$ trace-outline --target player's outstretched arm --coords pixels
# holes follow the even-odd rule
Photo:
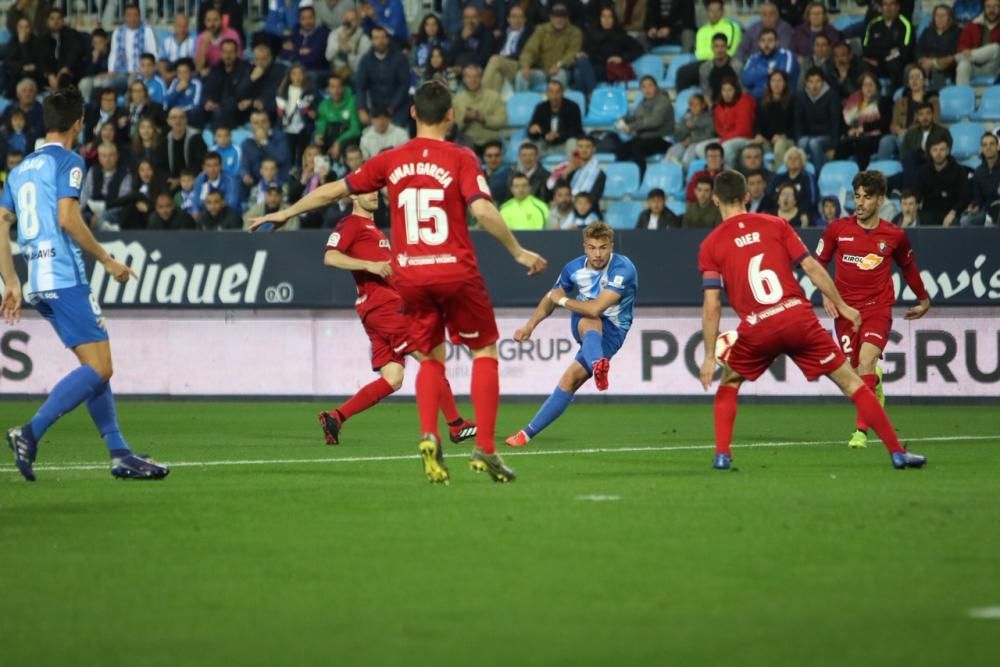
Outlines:
[[[125,283],[132,277],[138,278],[137,274],[129,267],[113,258],[96,239],[82,217],[79,200],[69,197],[59,198],[58,208],[59,224],[74,240],[80,248],[93,257],[98,262],[103,265],[108,274],[119,283]]]
[[[839,315],[851,321],[855,328],[860,327],[861,317],[859,312],[844,301],[827,271],[813,257],[807,257],[801,263],[801,267],[823,296],[831,301]]]
[[[544,271],[548,262],[538,254],[523,248],[511,232],[504,221],[494,203],[487,199],[481,198],[475,200],[470,207],[473,214],[483,228],[503,245],[517,262],[528,269],[528,275],[534,275]]]
[[[561,287],[557,287],[544,295],[535,310],[524,325],[516,330],[513,335],[515,341],[523,341],[528,340],[536,327],[554,312],[556,305],[556,300],[565,297],[565,292]]]
[[[721,303],[720,288],[704,288],[703,293],[703,327],[704,357],[700,372],[700,378],[703,388],[707,391],[711,387],[716,367],[716,358],[715,353],[721,318],[722,305]]]
[[[299,215],[318,209],[330,206],[351,193],[349,190],[344,179],[340,179],[334,182],[322,185],[292,205],[279,211],[250,220],[250,232],[256,232],[264,225],[270,223],[274,229],[282,227],[288,220]]]
[[[15,269],[13,257],[9,241],[11,227],[16,221],[15,213],[0,206],[0,276],[4,284],[2,299],[0,306],[6,323],[12,325],[18,323],[20,316],[22,299],[20,282]]]
[[[557,297],[554,290],[549,293],[549,298],[553,300],[557,305],[563,307],[572,312],[588,318],[596,319],[601,317],[605,311],[621,299],[621,294],[612,290],[606,289],[599,293],[597,297],[588,301],[582,301],[572,300],[564,295]]]
[[[366,271],[383,278],[389,278],[392,274],[391,264],[388,261],[376,262],[364,260],[352,257],[340,251],[331,249],[326,251],[324,258],[324,264],[331,267],[350,271]]]

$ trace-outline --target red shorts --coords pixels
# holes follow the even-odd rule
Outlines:
[[[783,354],[787,354],[802,371],[808,380],[814,380],[823,375],[827,375],[843,365],[846,359],[831,336],[822,326],[810,306],[807,304],[795,307],[770,319],[751,325],[744,321],[739,325],[737,342],[733,347],[728,362],[730,368],[748,380],[755,380],[767,370],[777,357]]]
[[[892,325],[892,314],[890,306],[861,310],[862,324],[859,330],[855,331],[850,322],[846,318],[838,317],[834,323],[837,338],[843,351],[849,358],[853,367],[858,368],[860,357],[860,349],[863,343],[868,343],[879,348],[881,357],[881,352],[888,343]]]
[[[405,313],[410,322],[410,339],[415,350],[426,354],[445,341],[446,327],[452,343],[464,345],[472,349],[485,347],[496,342],[499,336],[491,301],[484,281],[480,278],[468,281],[416,286],[397,286],[404,303]]]
[[[371,343],[371,360],[373,370],[377,371],[392,361],[405,365],[405,356],[415,349],[409,337],[409,320],[401,311],[401,304],[397,302],[389,302],[378,306],[366,313],[362,319],[362,323]]]

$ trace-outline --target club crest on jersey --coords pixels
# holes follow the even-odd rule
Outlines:
[[[878,246],[878,250],[880,254],[884,254],[887,248],[887,245],[885,241],[879,241]]]
[[[869,271],[875,269],[883,263],[884,259],[882,256],[875,253],[870,253],[864,256],[845,254],[841,257],[843,262],[856,265],[861,271]]]
[[[405,253],[401,253],[397,255],[397,262],[400,267],[406,267],[408,264],[408,257]]]

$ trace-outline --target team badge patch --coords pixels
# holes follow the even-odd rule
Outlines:
[[[337,246],[342,236],[337,232],[333,232],[329,237],[327,243],[328,246]]]
[[[82,187],[83,173],[82,169],[78,167],[74,167],[69,174],[69,186],[72,188],[78,188]]]
[[[885,241],[879,241],[878,246],[879,253],[883,253],[887,250],[887,245]]]
[[[486,177],[480,174],[477,178],[477,182],[481,191],[486,194],[491,194]]]

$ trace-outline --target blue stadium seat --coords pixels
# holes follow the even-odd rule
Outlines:
[[[981,156],[977,155],[959,162],[964,166],[970,169],[974,170],[979,167],[982,162]]]
[[[678,71],[683,66],[697,60],[695,54],[682,54],[673,57],[667,69],[667,73],[664,83],[664,87],[671,89],[676,88],[676,80]]]
[[[4,29],[0,29],[0,46],[6,45],[11,39],[11,34],[8,30]]]
[[[0,113],[3,113],[6,109],[8,107],[12,104],[12,100],[8,99],[4,97],[0,97]]]
[[[832,25],[839,31],[841,32],[854,25],[863,22],[863,17],[858,15],[841,15],[831,21]]]
[[[634,229],[639,216],[644,209],[643,203],[639,201],[622,200],[612,203],[608,208],[605,215],[605,221],[615,229]]]
[[[688,111],[690,98],[695,94],[698,94],[702,91],[698,88],[694,87],[695,88],[689,88],[678,93],[674,106],[674,115],[677,122],[679,122],[685,113]]]
[[[650,163],[647,167],[642,183],[636,196],[645,198],[650,190],[654,188],[659,188],[663,190],[668,199],[683,192],[685,185],[682,168],[678,165],[671,162],[662,162],[658,163]]]
[[[508,121],[508,127],[517,128],[527,127],[536,106],[544,100],[543,96],[537,93],[531,92],[514,93],[507,101],[506,106]]]
[[[585,126],[609,126],[628,113],[628,103],[625,91],[622,87],[599,87],[592,92],[590,100],[589,110],[583,121]]]
[[[914,42],[918,41],[923,32],[930,26],[932,19],[932,14],[925,12],[924,13],[913,35]]]
[[[554,168],[567,161],[567,157],[563,154],[560,154],[552,154],[545,156],[542,160],[542,164],[545,169],[551,172]]]
[[[973,76],[970,82],[972,86],[989,86],[994,83],[996,78],[995,75],[989,74],[984,75]]]
[[[579,106],[581,114],[581,117],[585,117],[587,112],[586,99],[583,93],[578,90],[569,89],[565,91],[564,98],[571,100]]]
[[[706,166],[706,161],[703,159],[693,159],[687,169],[686,176],[688,180],[697,172],[703,170]]]
[[[214,146],[215,142],[214,138],[214,134],[212,130],[208,128],[203,129],[202,137],[204,142],[206,146],[210,149]]]
[[[852,191],[852,180],[859,170],[858,165],[852,161],[830,161],[824,165],[820,172],[818,185],[821,196],[840,196],[842,190]]]
[[[636,90],[639,86],[639,80],[645,76],[652,76],[660,85],[665,80],[664,61],[663,56],[647,54],[640,57],[632,62],[633,69],[636,75],[636,80],[628,82],[628,88]]]
[[[159,46],[161,50],[166,39],[173,35],[173,31],[171,28],[162,26],[155,28],[155,35]]]
[[[949,128],[953,139],[952,154],[956,160],[961,161],[971,158],[979,154],[981,139],[985,131],[980,123],[966,122],[961,122],[953,124]]]
[[[985,90],[983,94],[978,109],[970,118],[979,121],[1000,120],[1000,85],[993,85]]]
[[[231,132],[231,141],[233,145],[238,147],[241,146],[244,141],[252,136],[251,130],[244,126],[242,127],[233,128]]]
[[[599,164],[605,165],[616,161],[617,157],[614,153],[606,152],[596,152],[595,156]]]
[[[606,181],[603,196],[609,199],[620,199],[624,197],[635,197],[640,184],[640,175],[638,166],[632,162],[614,162],[604,167]]]
[[[902,164],[896,160],[874,160],[869,163],[868,170],[873,170],[882,172],[887,178],[902,173],[903,169]]]
[[[671,200],[666,203],[667,208],[674,212],[677,215],[682,217],[686,211],[686,202],[682,199],[680,200]]]
[[[893,95],[893,101],[895,102],[899,100],[902,96],[904,92],[904,87],[900,87],[895,90],[895,91]]]
[[[504,163],[512,165],[517,163],[520,144],[527,140],[527,134],[525,129],[517,129],[508,140],[506,144],[506,148],[504,158]]]
[[[970,115],[975,108],[975,93],[971,86],[944,86],[939,92],[939,97],[942,122],[954,122]]]
[[[650,51],[651,54],[660,55],[667,55],[680,54],[682,51],[682,47],[678,45],[662,45],[652,48]]]

